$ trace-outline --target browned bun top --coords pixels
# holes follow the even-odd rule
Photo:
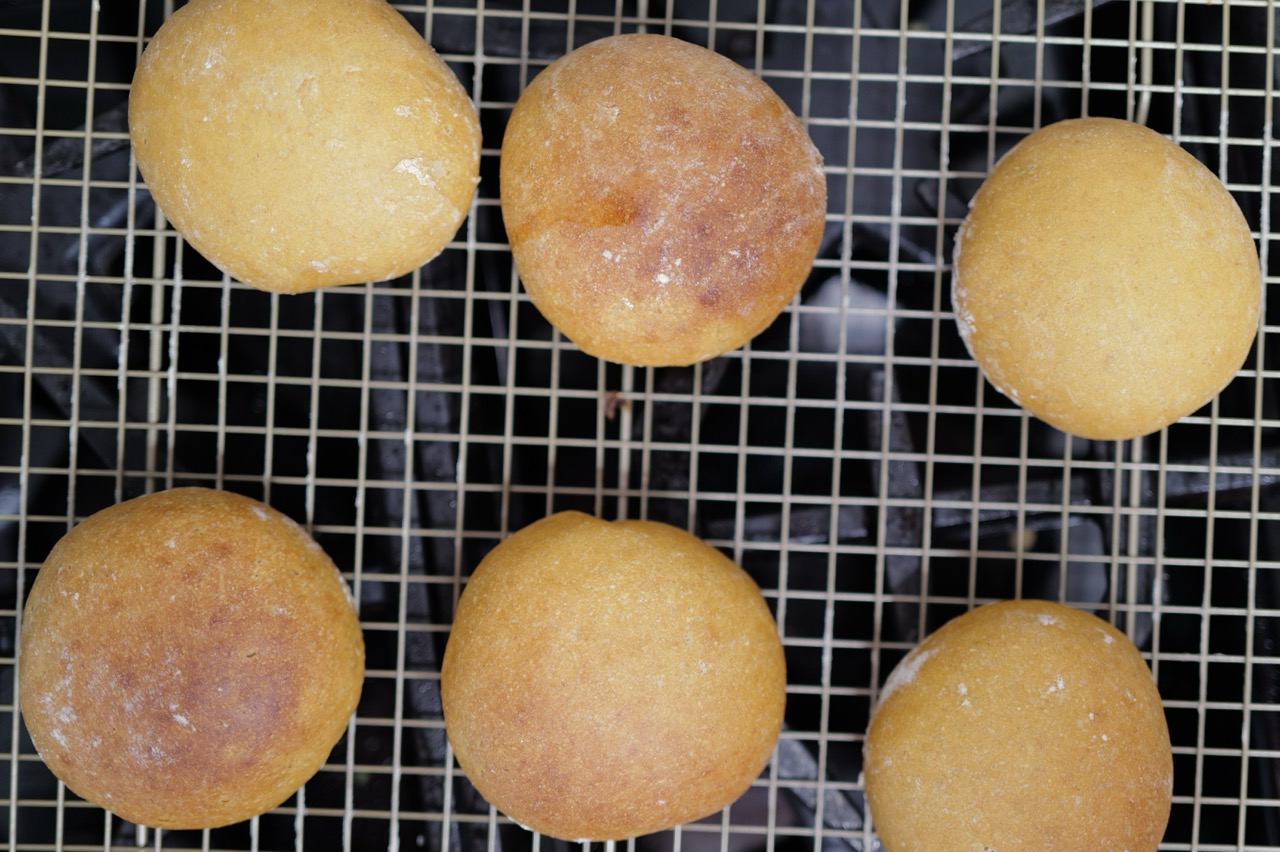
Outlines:
[[[606,522],[577,512],[561,512],[530,525],[501,542],[477,567],[461,597],[442,665],[441,686],[446,729],[462,769],[486,800],[524,826],[564,839],[621,839],[660,830],[721,810],[742,794],[767,763],[780,729],[785,703],[785,662],[775,623],[755,582],[726,556],[684,531],[651,521]]]
[[[477,113],[458,80],[413,27],[385,0],[191,0],[162,25],[142,55],[130,90],[129,125],[138,166],[158,205],[182,235],[212,263],[246,283],[271,291],[298,292],[331,285],[381,280],[410,272],[441,251],[464,220],[478,181],[480,134]]]
[[[732,61],[710,50],[665,36],[628,33],[591,42],[556,61],[534,79],[517,102],[506,129],[501,158],[502,213],[517,266],[529,296],[545,317],[587,353],[618,362],[642,365],[684,365],[737,348],[768,326],[796,294],[810,271],[825,224],[826,188],[820,155],[789,108],[763,81]]]
[[[1116,119],[1086,118],[1058,122],[1029,135],[1000,160],[977,194],[956,239],[952,294],[959,328],[973,356],[994,386],[1038,417],[1067,432],[1098,439],[1126,439],[1156,431],[1203,406],[1231,380],[1246,358],[1255,335],[1261,296],[1259,258],[1246,220],[1223,184],[1188,152],[1146,127]]]
[[[1130,640],[1107,622],[1072,607],[1043,601],[1019,600],[983,606],[950,621],[908,654],[889,676],[875,708],[865,742],[864,777],[873,824],[886,850],[1108,850],[1155,851],[1169,817],[1172,788],[1172,751],[1161,700],[1148,667]]]
[[[259,502],[232,493],[198,488],[179,488],[130,500],[96,513],[73,528],[53,548],[34,582],[22,619],[19,672],[21,710],[35,746],[49,768],[77,794],[132,822],[164,828],[211,828],[247,819],[280,804],[321,766],[344,731],[362,690],[364,647],[358,619],[339,571],[316,543],[290,519]]]

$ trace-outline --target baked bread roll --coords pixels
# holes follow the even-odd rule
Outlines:
[[[129,821],[162,828],[206,828],[243,821],[280,804],[320,768],[344,732],[361,692],[365,652],[359,622],[339,571],[316,543],[289,518],[258,502],[236,494],[199,488],[180,488],[130,500],[96,513],[73,528],[53,548],[35,580],[24,611],[20,647],[19,680],[21,710],[32,739],[45,764],[77,794]]]
[[[663,35],[627,34],[594,41],[557,60],[534,79],[516,103],[504,135],[500,173],[502,213],[517,268],[532,302],[551,323],[587,353],[615,362],[639,365],[687,365],[735,349],[769,326],[800,289],[812,266],[824,228],[826,192],[821,156],[790,109],[763,81],[732,61],[709,50]]]
[[[265,290],[294,293],[331,285],[382,280],[408,273],[442,251],[464,219],[478,182],[480,132],[476,111],[458,80],[409,23],[385,0],[191,0],[161,26],[140,59],[129,100],[129,127],[138,166],[157,204],[185,239],[216,266],[246,283]]]
[[[999,161],[976,195],[954,242],[953,301],[961,336],[991,384],[1053,427],[1091,439],[1126,439],[1156,431],[1203,406],[1231,380],[1246,358],[1256,333],[1261,294],[1258,255],[1247,223],[1231,196],[1215,176],[1187,152],[1149,128],[1116,119],[1086,118],[1057,122],[1026,137]]]
[[[1155,850],[1165,830],[1171,806],[1173,754],[1159,693],[1141,655],[1125,635],[1093,615],[1052,602],[1024,600],[985,605],[950,621],[908,654],[888,677],[872,715],[864,750],[864,778],[873,824],[886,850],[1101,850]]]
[[[477,567],[461,596],[442,663],[441,688],[446,729],[461,768],[484,798],[522,825],[561,839],[616,840],[657,831],[716,812],[740,796],[766,765],[779,733],[785,705],[785,664],[776,625],[754,581],[723,554],[682,530],[650,521],[607,522],[576,512],[560,512],[526,527],[497,545]]]

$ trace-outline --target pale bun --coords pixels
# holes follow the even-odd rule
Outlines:
[[[889,675],[872,716],[864,750],[864,777],[873,826],[888,852],[971,850],[1155,850],[1163,835],[1172,803],[1172,752],[1160,696],[1144,660],[1128,638],[1105,621],[1074,608],[1050,602],[1025,600],[984,605],[948,622],[907,655]]]
[[[979,190],[955,240],[953,300],[960,333],[991,384],[1032,413],[1064,431],[1095,439],[1126,439],[1156,431],[1205,405],[1231,380],[1246,358],[1257,330],[1261,285],[1257,251],[1242,213],[1218,178],[1182,148],[1147,127],[1116,119],[1088,118],[1057,122],[1029,135],[1001,159]]]
[[[476,111],[456,77],[399,12],[383,0],[191,0],[162,25],[141,56],[129,97],[129,127],[138,166],[158,206],[188,242],[223,271],[260,289],[290,293],[327,286],[388,279],[412,271],[442,250],[464,220],[478,181],[480,134]]]
[[[339,570],[312,539],[288,517],[248,497],[203,488],[179,488],[133,499],[95,513],[69,531],[53,548],[36,578],[24,610],[20,649],[19,683],[22,714],[36,748],[48,767],[75,793],[129,821],[162,828],[207,828],[242,821],[280,804],[318,770],[344,732],[361,692],[365,649],[358,620]]]
[[[441,686],[446,729],[461,768],[486,800],[522,825],[562,839],[616,840],[653,832],[708,815],[734,802],[760,774],[775,745],[785,709],[785,664],[776,626],[760,591],[750,577],[723,554],[681,529],[650,521],[607,522],[576,512],[561,512],[530,525],[501,542],[476,568],[461,597],[442,664]]]
[[[506,128],[501,157],[501,209],[516,265],[531,300],[543,315],[586,353],[616,362],[639,365],[686,365],[736,349],[770,325],[800,289],[810,271],[825,227],[826,189],[822,159],[797,118],[767,84],[731,60],[705,48],[661,35],[627,34],[596,40],[559,59],[537,76],[519,98]]]

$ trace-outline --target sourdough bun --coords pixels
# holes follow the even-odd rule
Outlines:
[[[291,293],[332,285],[381,280],[408,273],[440,252],[464,220],[478,181],[480,134],[476,111],[457,79],[412,26],[384,0],[191,0],[161,26],[139,61],[129,100],[129,126],[138,166],[157,204],[185,239],[220,269],[260,289]]]
[[[1126,635],[1095,616],[1055,603],[1025,600],[982,606],[947,623],[906,656],[888,677],[872,717],[865,744],[863,777],[874,826],[886,850],[944,850],[1101,849],[1156,850],[1170,813],[1173,755],[1160,697],[1146,663]]]
[[[761,80],[732,61],[709,50],[664,35],[628,34],[597,40],[567,54],[538,75],[519,98],[505,131],[500,169],[502,212],[515,261],[527,292],[542,314],[585,352],[611,361],[639,365],[687,365],[737,348],[767,327],[796,295],[810,271],[824,229],[826,189],[821,157],[789,107]]]
[[[242,821],[280,804],[318,770],[344,732],[362,689],[364,649],[360,627],[343,578],[318,545],[289,518],[252,499],[226,492],[183,487],[134,499],[95,513],[67,533],[52,549],[35,581],[25,607],[21,634],[19,680],[22,713],[34,744],[47,765],[75,793],[130,821],[162,828],[205,828]]]
[[[442,664],[441,686],[446,729],[461,768],[486,800],[521,824],[561,839],[620,839],[657,831],[716,812],[740,796],[766,765],[780,730],[785,703],[785,664],[776,626],[760,591],[748,575],[717,550],[675,527],[648,521],[607,522],[576,512],[561,512],[532,524],[502,541],[476,568],[461,597]]]
[[[1246,220],[1221,182],[1189,153],[1147,127],[1115,119],[1089,118],[1057,122],[1029,135],[1000,160],[977,194],[955,240],[953,300],[960,333],[992,385],[1053,427],[1088,438],[1127,439],[1156,431],[1205,405],[1231,380],[1247,356],[1256,332],[1261,294],[1259,260]]]

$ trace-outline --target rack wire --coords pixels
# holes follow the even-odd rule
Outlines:
[[[1269,0],[1005,0],[860,0],[447,0],[397,6],[450,63],[479,106],[485,140],[480,191],[465,226],[442,256],[405,279],[286,298],[228,280],[184,244],[153,206],[130,158],[123,110],[133,66],[174,2],[0,1],[0,758],[0,837],[9,849],[559,849],[569,844],[525,833],[482,802],[454,764],[438,707],[438,666],[454,602],[472,566],[505,534],[560,508],[668,521],[704,536],[753,573],[775,611],[789,659],[788,721],[772,764],[740,802],[708,820],[624,844],[638,850],[878,849],[863,803],[860,748],[871,706],[889,670],[923,634],[981,601],[1024,595],[1060,599],[1099,613],[1128,631],[1148,658],[1164,697],[1175,749],[1174,807],[1163,850],[1280,849],[1280,451],[1274,311],[1265,311],[1254,353],[1219,400],[1155,436],[1118,444],[1073,440],[1028,417],[987,387],[957,337],[948,299],[950,245],[968,199],[1001,153],[1032,128],[1081,113],[1135,118],[1169,135],[1213,168],[1241,203],[1259,244],[1265,286],[1274,286],[1276,12]],[[347,574],[357,595],[370,655],[364,698],[347,734],[318,776],[281,807],[247,824],[208,832],[153,832],[120,822],[65,790],[40,763],[16,713],[15,651],[24,596],[51,544],[79,519],[118,500],[177,484],[212,484],[266,500],[306,525]],[[761,75],[803,119],[826,161],[830,197],[826,237],[809,283],[775,325],[742,350],[689,369],[630,369],[591,360],[547,326],[521,291],[501,226],[496,169],[504,121],[524,84],[558,55],[600,36],[645,29],[713,47]]]

